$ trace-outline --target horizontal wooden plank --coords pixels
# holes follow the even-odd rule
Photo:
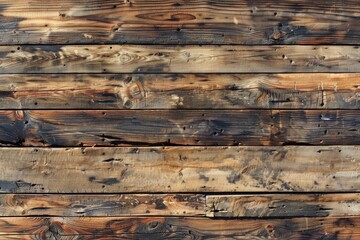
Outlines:
[[[360,31],[359,22],[359,11],[358,0],[333,0],[329,2],[304,0],[295,2],[291,0],[275,1],[265,0],[245,1],[229,0],[225,2],[200,0],[190,1],[182,0],[178,1],[172,0],[163,1],[151,0],[131,0],[127,1],[109,0],[104,1],[98,0],[89,1],[81,0],[60,0],[55,3],[51,1],[33,0],[19,0],[15,2],[8,0],[1,0],[0,5],[0,24],[1,30],[0,43],[5,44],[23,43],[27,44],[50,43],[138,43],[157,44],[161,43],[188,44],[322,44],[359,44]]]
[[[338,239],[357,240],[360,233],[360,218],[356,217],[338,218],[333,217],[325,218],[304,218],[282,219],[254,220],[245,219],[239,220],[216,220],[205,218],[125,218],[103,217],[90,218],[86,217],[80,218],[30,218],[21,217],[17,218],[0,218],[0,237],[8,239],[9,234],[12,239],[292,239],[297,240],[310,239]]]
[[[359,202],[360,194],[356,193],[342,193],[340,194],[271,194],[249,195],[210,195],[206,196],[206,215],[209,217],[226,217],[230,218],[241,217],[262,218],[273,217],[317,217],[340,216],[360,216],[360,204]]]
[[[26,45],[24,46],[0,46],[0,73],[102,73],[106,72],[117,73],[238,73],[248,73],[309,72],[360,72],[360,48],[356,46],[235,46],[193,46],[129,45]]]
[[[330,192],[359,191],[360,187],[359,177],[360,153],[360,146],[333,146],[329,147],[301,146],[286,146],[284,147],[184,147],[104,148],[5,148],[0,148],[0,190],[4,193],[49,193],[83,193],[98,192],[111,193],[188,192]]]
[[[42,194],[0,194],[0,216],[12,217],[17,216],[101,216],[165,216],[205,216],[205,196],[193,194],[108,194],[83,195],[79,194],[74,195],[58,194],[50,194],[46,195]]]
[[[120,146],[189,145],[287,145],[298,144],[325,145],[360,144],[360,112],[355,110],[201,110],[100,110],[21,110],[17,111],[9,110],[0,111],[0,145],[5,146]]]
[[[0,74],[0,109],[228,109],[251,108],[271,108],[284,109],[288,108],[301,109],[359,109],[360,73],[336,73],[330,74],[314,73],[306,74],[52,74],[48,75],[42,74]]]

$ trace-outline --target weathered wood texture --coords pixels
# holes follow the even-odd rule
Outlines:
[[[139,146],[166,145],[283,145],[300,144],[325,145],[360,144],[360,112],[355,110],[204,110],[200,111],[194,110],[126,110],[54,110],[50,111],[36,110],[15,111],[9,110],[0,111],[0,145],[5,146],[125,146],[137,145]]]
[[[257,0],[247,0],[243,1],[233,0],[223,1],[209,0],[181,1],[132,0],[120,1],[116,0],[96,1],[76,0],[45,1],[39,0],[17,0],[16,2],[8,0],[0,0],[0,26],[1,30],[0,39],[0,44],[77,43],[105,43],[190,44],[321,44],[358,44],[360,36],[360,28],[358,23],[360,20],[358,0],[332,0],[331,2],[303,0],[299,1],[287,0],[279,1]]]
[[[0,46],[0,73],[102,73],[106,72],[117,73],[177,73],[242,73],[246,72],[259,73],[296,72],[358,72],[360,68],[360,48],[356,46],[249,46],[200,46],[122,45],[28,45],[24,46]]]
[[[38,149],[28,148],[3,148],[0,153],[0,167],[1,177],[0,182],[1,192],[8,193],[26,193],[45,192],[78,193],[101,192],[111,193],[120,192],[124,193],[145,192],[271,192],[281,191],[286,192],[320,192],[359,191],[360,187],[359,177],[360,147],[356,146],[333,146],[329,147],[299,146],[288,146],[284,147],[187,147],[105,148],[75,148],[71,149],[55,148],[42,148]]]
[[[237,217],[257,218],[272,217],[316,217],[339,216],[360,216],[360,194],[343,194],[275,194],[243,195],[212,195],[206,196],[206,215],[209,217],[228,217],[232,218]]]
[[[160,239],[158,240],[167,239],[288,239],[301,240],[305,239],[309,240],[322,239],[341,239],[354,240],[359,239],[360,231],[360,218],[356,217],[337,218],[333,217],[325,218],[304,218],[282,219],[254,220],[245,219],[241,220],[216,220],[204,218],[116,218],[112,217],[102,218],[75,218],[30,218],[20,217],[18,218],[0,218],[0,238],[5,239]]]
[[[94,195],[81,195],[51,194],[47,195],[41,194],[25,194],[21,195],[15,194],[0,194],[0,216],[50,216],[143,216],[205,216],[205,196],[202,195],[178,194],[167,195],[163,194],[112,194],[102,195],[98,194]]]
[[[0,75],[0,109],[226,109],[249,108],[273,108],[284,109],[288,108],[299,109],[307,108],[316,109],[360,109],[360,73],[338,74],[307,73],[309,74],[74,74],[53,74],[49,75],[39,74],[6,74]]]

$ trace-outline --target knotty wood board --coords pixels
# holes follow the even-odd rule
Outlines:
[[[209,1],[202,0],[188,1],[182,0],[178,1],[172,0],[163,1],[153,0],[131,0],[127,1],[109,0],[104,1],[68,0],[51,1],[33,0],[17,0],[16,2],[8,0],[0,0],[0,21],[1,25],[0,44],[15,44],[94,43],[183,44],[358,44],[360,35],[359,18],[359,5],[357,0],[332,0],[331,2],[303,0],[299,1],[285,0],[281,1],[253,0],[240,1],[236,0],[220,1],[213,0]]]
[[[143,193],[218,192],[216,193],[233,192],[357,192],[360,188],[360,184],[358,180],[360,159],[360,146],[287,146],[285,147],[184,147],[104,148],[2,148],[0,152],[0,187],[2,193],[88,193],[92,192],[101,193]]]
[[[80,194],[46,194],[0,194],[0,216],[50,216],[115,216],[205,216],[205,196],[196,194],[105,194],[82,195]]]
[[[359,201],[360,195],[353,193],[347,194],[342,193],[338,194],[269,194],[247,195],[210,195],[206,196],[206,215],[209,217],[225,217],[234,218],[239,217],[256,218],[279,217],[317,217],[340,216],[359,216],[360,214]]]
[[[342,145],[351,144],[356,145],[360,144],[360,112],[355,110],[201,110],[111,110],[54,110],[50,111],[36,110],[21,110],[17,111],[5,110],[0,112],[0,146],[130,146],[175,145],[287,145],[297,144],[318,145]]]
[[[156,45],[26,45],[24,46],[0,46],[0,73],[102,73],[106,72],[117,73],[236,73],[269,73],[292,72],[358,72],[360,68],[360,50],[358,46],[242,46],[200,46],[196,45],[186,46],[169,45],[165,46]]]
[[[164,218],[160,217],[154,218],[122,218],[108,217],[86,218],[88,217],[78,218],[74,217],[70,218],[55,217],[53,218],[33,218],[20,217],[16,218],[0,218],[0,236],[4,239],[145,239],[194,239],[292,239],[296,240],[311,239],[340,239],[357,240],[360,233],[360,217],[350,217],[338,218],[334,217],[322,218],[303,218],[281,219],[255,220],[248,219],[244,220],[215,220],[207,218]]]
[[[238,109],[242,108],[313,109],[359,109],[360,74],[356,73],[318,73],[298,74],[293,74],[45,74],[0,74],[0,109]]]

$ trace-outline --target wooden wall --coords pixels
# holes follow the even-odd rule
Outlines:
[[[360,239],[360,78],[360,0],[311,1],[307,0],[85,0],[0,0],[0,239],[299,239]]]

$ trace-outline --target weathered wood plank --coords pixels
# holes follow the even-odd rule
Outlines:
[[[360,72],[360,48],[356,46],[228,46],[197,46],[125,45],[27,45],[25,46],[0,46],[0,73],[102,73],[106,72],[117,73],[238,73],[250,72],[255,73],[302,72]]]
[[[340,194],[285,194],[239,195],[210,195],[206,196],[206,215],[209,217],[228,217],[230,218],[239,217],[264,218],[269,217],[317,217],[340,216],[360,216],[360,201],[359,203],[360,194],[354,193],[342,193]]]
[[[38,192],[84,193],[97,192],[112,193],[119,192],[123,193],[164,192],[273,192],[328,192],[359,191],[360,187],[359,177],[360,153],[360,146],[333,146],[329,147],[299,146],[287,146],[285,147],[165,147],[127,148],[75,148],[71,149],[55,148],[0,148],[0,191],[6,193],[33,193]]]
[[[93,195],[84,195],[78,194],[74,195],[58,194],[51,194],[47,195],[41,194],[0,194],[0,216],[12,217],[15,216],[73,216],[156,216],[205,216],[205,195],[177,194],[109,194],[103,195],[99,194]]]
[[[151,109],[224,109],[247,108],[273,108],[284,109],[288,108],[303,109],[359,109],[360,74],[356,73],[344,74],[336,74],[311,73],[309,74],[53,74],[49,75],[39,74],[6,74],[0,75],[0,109]]]
[[[0,218],[0,237],[7,238],[10,234],[10,237],[21,239],[292,239],[297,240],[310,239],[339,239],[356,240],[360,234],[360,218],[356,217],[337,218],[333,217],[325,218],[304,218],[282,219],[254,220],[245,219],[239,220],[216,220],[204,218],[125,218],[103,217],[90,218],[86,217],[82,218],[30,218],[20,217],[18,218]]]
[[[293,144],[332,145],[360,144],[360,112],[355,110],[204,110],[200,111],[196,110],[90,110],[27,110],[21,111],[5,110],[0,112],[0,145],[5,146],[120,146],[187,145],[289,145]]]
[[[57,2],[37,0],[19,0],[15,2],[8,0],[0,0],[0,43],[4,44],[73,43],[138,43],[157,44],[161,43],[186,44],[332,44],[359,44],[360,33],[359,20],[359,6],[357,0],[333,0],[329,2],[304,0],[300,1],[285,0],[281,1],[257,0],[246,1],[230,0],[221,2],[214,0],[209,1],[201,0],[190,1],[182,0],[178,1],[172,0],[163,1],[151,0],[131,0],[127,1],[109,0],[104,1],[98,0],[91,1],[81,0],[61,0]]]

